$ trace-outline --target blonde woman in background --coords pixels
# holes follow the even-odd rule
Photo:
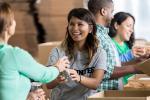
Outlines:
[[[13,34],[14,36],[16,24],[14,17],[14,14],[9,4],[5,3],[0,3],[0,100],[26,100],[31,87],[31,84],[30,79],[43,83],[49,83],[55,79],[56,79],[60,72],[66,69],[66,66],[68,66],[68,59],[65,57],[62,58],[56,62],[55,66],[47,67],[44,66],[36,62],[29,53],[24,50],[17,47],[13,47],[7,43],[9,39]],[[40,98],[42,96],[39,96],[40,94],[42,95],[44,94],[41,93],[37,94]],[[41,100],[43,99],[38,99]]]

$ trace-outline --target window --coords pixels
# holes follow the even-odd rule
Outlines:
[[[145,39],[149,41],[150,41],[150,0],[113,0],[114,2],[115,8],[114,13],[121,11],[129,12],[130,13],[134,16],[136,21],[135,26],[135,37],[139,39],[140,38]]]
[[[113,0],[114,2],[115,8],[114,13],[122,11],[131,13],[135,18],[136,21],[135,26],[135,35],[136,39],[145,39],[149,41],[150,41],[150,0]],[[87,8],[87,4],[88,0],[83,0],[84,4],[84,7]]]

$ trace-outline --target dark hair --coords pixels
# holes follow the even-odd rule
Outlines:
[[[95,19],[92,13],[86,9],[82,8],[75,8],[73,9],[69,12],[67,20],[68,20],[68,24],[69,23],[71,18],[74,17],[75,17],[86,22],[90,25],[92,25],[93,29],[92,27],[92,32],[88,34],[86,41],[84,47],[85,45],[85,50],[89,51],[88,52],[88,59],[89,57],[88,65],[91,62],[92,58],[97,50],[98,46],[98,40],[96,36],[96,31],[97,31]],[[65,49],[66,54],[68,55],[70,59],[74,57],[74,42],[70,35],[68,30],[68,26],[67,25],[66,37],[65,35],[65,40],[63,41],[61,46]]]
[[[9,4],[7,3],[0,3],[0,34],[2,34],[5,30],[5,29],[11,25],[12,23],[12,19],[14,18],[14,14]]]
[[[88,5],[88,9],[95,15],[96,15],[98,11],[105,7],[107,7],[110,3],[114,3],[113,2],[112,0],[89,0]]]
[[[112,38],[116,36],[115,22],[116,23],[118,23],[116,24],[121,25],[123,21],[124,22],[128,17],[131,17],[134,21],[135,24],[135,18],[129,13],[123,12],[119,12],[115,14],[114,17],[111,22],[109,29],[109,33],[108,33],[111,38],[112,36]],[[135,40],[134,33],[135,32],[133,32],[130,37],[129,41],[125,41],[130,49],[131,49]]]

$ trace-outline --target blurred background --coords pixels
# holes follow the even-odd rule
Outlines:
[[[150,0],[113,0],[114,4],[114,15],[117,12],[123,11],[131,13],[135,18],[136,19],[135,28],[135,35],[136,39],[147,39],[145,40],[150,41]],[[84,7],[87,8],[87,4],[88,0],[84,0]]]
[[[9,43],[15,46],[18,46],[28,51],[32,54],[32,56],[36,57],[38,52],[38,44],[45,43],[45,42],[60,41],[64,38],[65,34],[66,24],[66,18],[68,13],[72,8],[79,7],[83,7],[83,1],[81,0],[0,0],[0,3],[5,2],[6,2],[10,3],[15,12],[15,19],[17,24],[16,29],[15,35],[10,39]]]

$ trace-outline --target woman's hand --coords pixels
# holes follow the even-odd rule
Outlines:
[[[59,70],[61,72],[65,70],[65,69],[69,67],[70,61],[69,63],[68,57],[64,56],[65,57],[60,58],[55,65]]]
[[[57,79],[58,83],[61,84],[66,82],[66,78],[63,76],[59,75]]]
[[[133,55],[137,58],[143,56],[147,55],[146,54],[146,48],[141,46],[134,46],[132,49],[132,51]]]
[[[148,47],[133,47],[132,50],[133,55],[136,57],[137,61],[141,62],[142,61],[146,60],[146,59],[150,58],[150,48]]]
[[[56,78],[58,79],[56,79],[50,83],[48,85],[47,83],[47,88],[50,89],[52,89],[58,85],[66,82],[66,81],[65,77],[64,77],[60,75]]]
[[[45,93],[43,89],[37,89],[37,90],[30,92],[28,96],[27,100],[46,100],[45,97]]]
[[[77,72],[76,70],[72,69],[67,69],[67,71],[70,75],[70,76],[73,81],[80,82],[81,81],[80,77],[81,77]]]

